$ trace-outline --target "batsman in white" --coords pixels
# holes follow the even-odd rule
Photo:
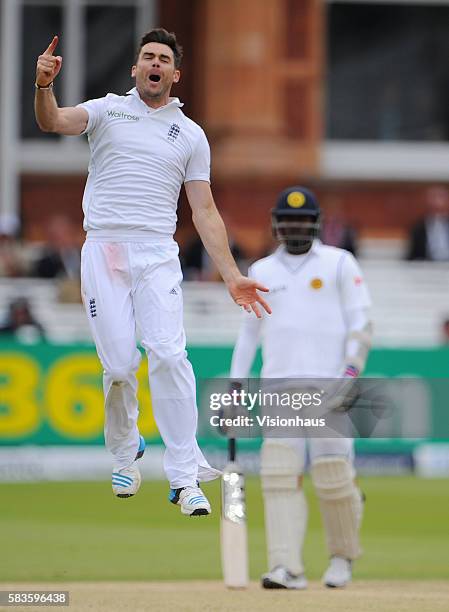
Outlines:
[[[359,266],[351,254],[341,249],[323,245],[318,238],[320,211],[315,195],[303,187],[295,186],[282,192],[272,213],[273,234],[282,243],[273,254],[252,264],[249,275],[260,283],[269,285],[272,316],[253,321],[245,316],[232,359],[231,378],[239,379],[248,377],[258,344],[262,346],[263,365],[261,378],[291,379],[356,377],[363,370],[371,342],[370,299]],[[306,589],[302,551],[307,519],[307,507],[302,485],[306,453],[306,435],[296,438],[265,438],[261,454],[261,474],[264,502],[269,572],[261,578],[264,588]],[[308,439],[311,476],[319,501],[331,563],[322,578],[328,587],[342,587],[351,580],[352,562],[360,554],[359,530],[362,514],[362,496],[355,482],[352,439],[337,437]]]
[[[131,73],[136,85],[125,95],[110,94],[72,107],[59,108],[53,92],[53,82],[62,68],[62,57],[53,55],[59,39],[55,37],[37,61],[35,107],[37,123],[43,131],[67,135],[87,134],[91,152],[89,171],[83,199],[84,225],[87,235],[82,251],[81,274],[82,296],[99,357],[104,369],[103,381],[105,400],[105,443],[113,458],[112,490],[119,497],[128,497],[137,493],[141,480],[136,460],[143,455],[145,444],[137,428],[138,409],[136,372],[141,358],[137,345],[137,329],[148,357],[153,410],[159,430],[166,447],[164,466],[170,485],[169,500],[180,505],[183,515],[210,514],[210,505],[197,483],[217,478],[218,472],[208,464],[196,441],[197,415],[194,374],[186,353],[178,246],[173,238],[176,225],[176,208],[181,187],[184,182],[195,225],[206,248],[221,274],[234,301],[247,310],[261,316],[258,303],[269,312],[268,306],[258,292],[268,290],[257,282],[241,275],[230,252],[225,228],[214,202],[210,186],[210,149],[203,129],[183,114],[179,99],[170,97],[171,86],[179,81],[182,52],[174,34],[162,29],[155,29],[143,35]]]

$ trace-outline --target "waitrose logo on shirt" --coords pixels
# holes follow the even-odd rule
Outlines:
[[[118,111],[108,110],[107,113],[108,117],[113,118],[121,119],[125,119],[131,121],[139,121],[140,117],[133,115],[125,113],[122,111]]]

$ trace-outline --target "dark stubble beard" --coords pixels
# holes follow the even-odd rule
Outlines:
[[[146,91],[142,92],[144,93],[139,92],[140,96],[141,96],[142,100],[146,101],[157,102],[164,98],[170,91],[171,86],[167,86],[162,88],[162,90],[158,93],[153,93]]]

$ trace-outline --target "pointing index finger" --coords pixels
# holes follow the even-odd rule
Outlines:
[[[46,50],[43,55],[52,55],[58,43],[58,36],[55,35],[52,40],[50,44]]]

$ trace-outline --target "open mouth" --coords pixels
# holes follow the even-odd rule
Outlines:
[[[161,78],[160,75],[155,74],[151,74],[149,78],[151,82],[159,82]]]

